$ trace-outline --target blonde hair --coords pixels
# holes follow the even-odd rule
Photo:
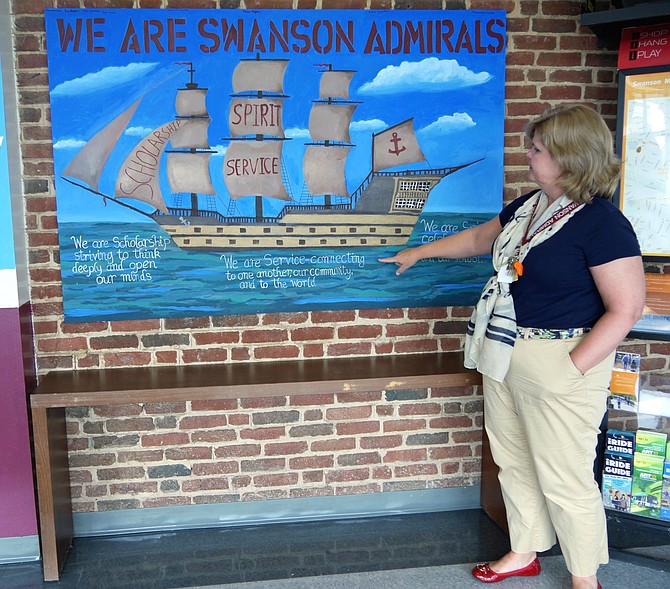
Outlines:
[[[560,186],[571,200],[581,203],[591,203],[594,196],[611,197],[618,186],[620,174],[620,162],[613,152],[613,144],[612,135],[603,118],[593,109],[580,105],[564,105],[551,108],[532,120],[525,127],[525,136],[530,139],[537,135],[547,149],[562,171],[559,181]]]

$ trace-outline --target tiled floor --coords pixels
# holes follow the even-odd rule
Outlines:
[[[494,559],[510,548],[506,535],[479,509],[417,515],[407,515],[359,520],[346,520],[202,530],[189,530],[167,533],[76,539],[60,582],[42,582],[40,563],[31,563],[0,566],[0,588],[5,589],[29,589],[45,587],[64,589],[160,589],[188,587],[219,586],[231,589],[240,585],[246,589],[309,588],[419,589],[476,587],[479,583],[469,577],[469,564]],[[603,588],[635,587],[670,587],[670,531],[657,527],[649,532],[624,532],[625,522],[610,521],[610,534],[619,537],[618,546],[652,555],[653,559],[617,552],[611,564],[603,568]],[[506,589],[518,587],[569,587],[568,577],[558,548],[542,556],[545,563],[543,578],[506,580]]]

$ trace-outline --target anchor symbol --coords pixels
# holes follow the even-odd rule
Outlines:
[[[388,153],[396,155],[396,156],[406,150],[405,146],[399,147],[399,143],[402,141],[397,132],[393,132],[390,142],[394,144],[394,149],[388,149]]]

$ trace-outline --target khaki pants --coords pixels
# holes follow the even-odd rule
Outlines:
[[[485,421],[493,458],[500,469],[499,477],[507,514],[512,550],[516,552],[540,552],[550,549],[558,539],[569,571],[576,576],[595,575],[599,565],[608,562],[606,519],[598,486],[594,479],[593,467],[600,424],[605,411],[614,353],[583,376],[572,363],[569,354],[581,338],[564,340],[516,340],[510,367],[503,384],[484,377]]]

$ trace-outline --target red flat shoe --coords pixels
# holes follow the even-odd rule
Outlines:
[[[472,575],[478,580],[485,583],[494,583],[502,581],[510,577],[521,576],[527,577],[538,575],[541,571],[540,561],[536,558],[528,565],[520,569],[504,573],[495,572],[490,568],[489,563],[479,564],[472,569]]]

